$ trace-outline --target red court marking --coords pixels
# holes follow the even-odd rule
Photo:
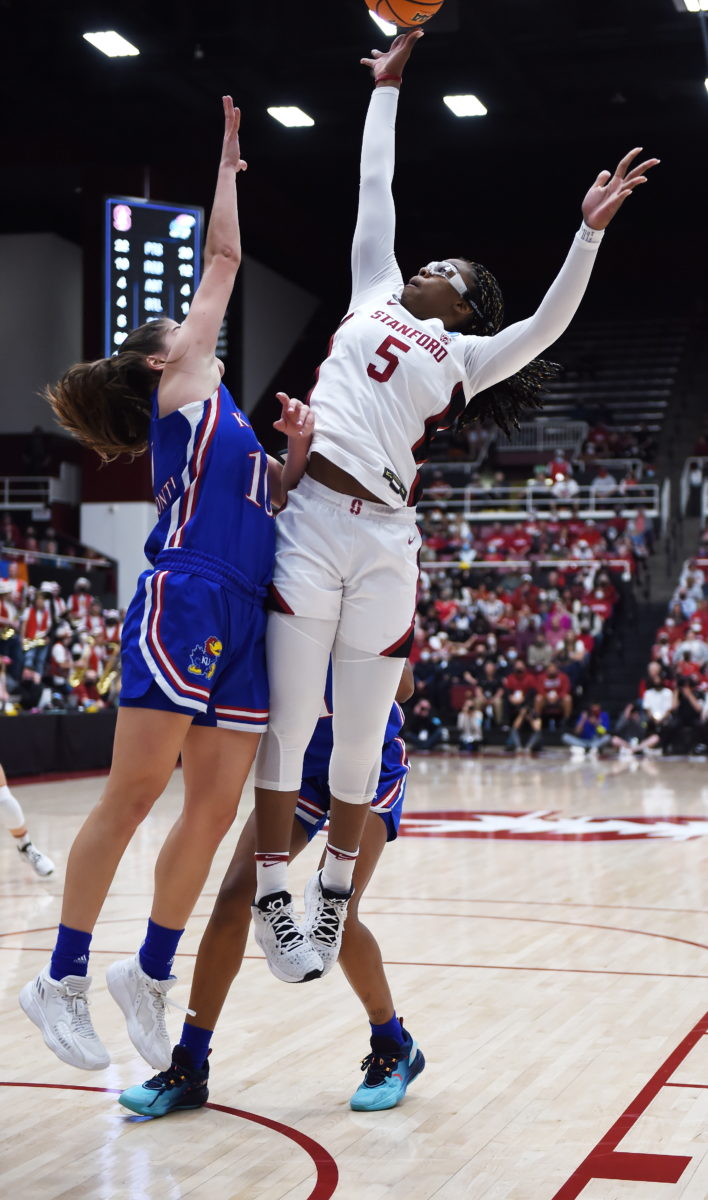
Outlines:
[[[421,967],[436,969],[464,969],[579,974],[604,975],[626,977],[691,979],[708,980],[708,975],[691,973],[626,971],[606,969],[576,968],[566,968],[541,966],[497,964],[428,962],[397,960],[384,960],[384,966]],[[53,947],[16,947],[0,946],[0,952],[53,953]],[[119,950],[91,948],[91,955],[109,955],[113,957],[125,957],[130,953],[123,948]],[[245,954],[242,961],[265,962],[264,956]],[[175,957],[196,958],[196,952],[178,952]]]
[[[692,1157],[657,1153],[629,1153],[617,1151],[617,1146],[637,1122],[664,1086],[670,1086],[667,1081],[704,1035],[708,1034],[708,1013],[706,1013],[666,1060],[570,1178],[552,1198],[552,1200],[577,1200],[588,1183],[595,1179],[626,1180],[641,1182],[677,1183]]]
[[[672,935],[630,928],[609,926],[597,923],[577,922],[546,918],[534,918],[514,915],[506,916],[497,914],[408,912],[404,914],[383,911],[379,912],[367,909],[366,915],[394,916],[400,919],[401,915],[414,917],[455,918],[479,921],[486,920],[545,924],[579,928],[585,928],[631,934],[679,943],[697,948],[708,950],[708,945]],[[11,936],[21,937],[30,934],[55,931],[57,924],[47,927],[38,927],[17,931],[1,932],[0,938]],[[130,917],[99,919],[96,926],[110,924],[123,924],[143,919],[143,917]],[[208,919],[207,914],[193,914],[192,919]],[[30,950],[35,948],[25,947]]]
[[[665,1086],[668,1087],[676,1087],[694,1089],[708,1089],[708,1084],[678,1083],[680,1082],[667,1082]]]
[[[317,1173],[316,1184],[305,1200],[330,1200],[338,1184],[338,1169],[334,1158],[320,1145],[312,1139],[292,1127],[262,1116],[231,1107],[208,1102],[204,1107],[264,1126],[288,1138],[302,1148],[311,1158]],[[7,1081],[0,1081],[0,1087],[27,1087],[54,1090],[72,1090],[97,1093],[120,1094],[122,1089],[80,1085],[64,1085]]]

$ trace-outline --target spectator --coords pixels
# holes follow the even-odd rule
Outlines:
[[[652,731],[657,731],[673,710],[675,698],[674,693],[660,678],[653,678],[650,686],[646,688],[641,699],[641,704],[644,711],[650,718]]]
[[[620,752],[620,757],[631,757],[635,755],[642,755],[645,751],[655,749],[659,744],[660,739],[658,733],[651,732],[649,718],[640,706],[636,704],[628,704],[616,724],[615,733],[612,739],[612,743]]]
[[[590,485],[591,494],[592,498],[609,496],[617,492],[618,488],[617,480],[610,473],[606,467],[600,466]]]
[[[424,698],[418,700],[406,720],[406,729],[405,738],[407,747],[424,752],[430,752],[443,741],[443,731],[441,719],[434,714],[430,701]]]
[[[536,696],[534,702],[534,715],[539,718],[548,717],[552,719],[559,717],[566,722],[570,719],[572,708],[572,697],[569,677],[565,673],[561,672],[555,663],[551,662],[543,673],[539,675],[536,681]]]
[[[603,711],[600,704],[595,703],[590,706],[589,710],[582,712],[577,722],[573,733],[563,733],[562,741],[571,748],[571,753],[578,756],[597,752],[611,742],[609,715]]]
[[[529,666],[534,669],[538,668],[545,669],[551,661],[553,653],[552,648],[548,643],[543,632],[539,630],[536,634],[527,652],[527,657]]]
[[[512,727],[522,708],[527,708],[532,704],[536,688],[536,677],[529,671],[523,658],[518,657],[512,670],[503,680],[505,695],[505,710],[504,719],[506,724]]]
[[[477,753],[482,745],[483,737],[483,714],[478,701],[470,696],[464,703],[457,715],[458,742],[460,751],[464,753]]]
[[[487,727],[492,724],[500,725],[502,723],[504,691],[500,678],[500,673],[495,661],[488,659],[483,665],[483,672],[476,691],[475,699],[484,717],[484,722]]]

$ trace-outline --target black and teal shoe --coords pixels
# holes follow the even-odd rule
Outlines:
[[[173,1048],[171,1068],[159,1073],[141,1085],[124,1090],[118,1098],[120,1104],[135,1113],[156,1117],[166,1115],[173,1111],[195,1109],[203,1106],[208,1100],[208,1082],[209,1070],[208,1061],[204,1061],[201,1068],[194,1068],[187,1050],[181,1044]]]
[[[362,1062],[361,1067],[366,1073],[365,1078],[350,1100],[350,1107],[357,1111],[377,1111],[395,1107],[403,1098],[410,1083],[425,1067],[424,1056],[409,1033],[401,1027],[406,1040],[402,1044],[391,1037],[372,1037],[370,1041],[372,1051]]]

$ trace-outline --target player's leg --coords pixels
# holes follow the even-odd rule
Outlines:
[[[331,647],[336,632],[336,621],[273,613],[269,618],[267,636],[270,691],[270,721],[256,760],[256,861],[257,883],[253,913],[255,939],[266,956],[270,971],[284,982],[297,982],[317,978],[322,972],[322,959],[304,936],[295,921],[287,880],[287,868],[293,819],[301,780],[304,753],[321,711]]]
[[[125,1014],[130,1039],[149,1064],[158,1070],[170,1066],[172,1045],[165,1023],[165,994],[176,981],[170,971],[178,943],[208,875],[215,852],[234,820],[244,783],[255,756],[260,734],[193,724],[184,741],[182,756],[185,796],[182,811],[162,846],[155,868],[155,893],[145,939],[136,957],[111,964],[107,972],[108,989]]]
[[[84,1069],[102,1069],[111,1059],[92,1028],[87,1003],[89,950],[93,929],[120,860],[135,831],[165,787],[172,773],[192,717],[172,712],[129,707],[119,709],[110,775],[100,800],[82,826],[72,846],[67,865],[61,921],[51,963],[21,990],[20,1005],[33,1022],[39,1027],[49,1048],[63,1061]]]
[[[255,816],[252,812],[245,823],[199,946],[189,1001],[189,1013],[185,1021],[179,1043],[173,1048],[171,1068],[140,1085],[126,1090],[119,1098],[124,1107],[144,1115],[163,1116],[174,1110],[201,1107],[208,1099],[208,1056],[213,1033],[230,989],[242,965],[251,918],[251,907],[256,884],[255,843]],[[291,858],[296,856],[307,843],[307,835],[299,822],[295,821],[292,829]]]
[[[304,931],[322,958],[326,974],[337,959],[361,839],[380,774],[381,747],[388,718],[400,681],[405,659],[389,657],[358,650],[345,644],[338,638],[333,651],[333,686],[334,704],[333,727],[334,746],[330,768],[331,807],[329,832],[324,867],[310,878],[306,887]]]
[[[19,852],[40,877],[47,877],[54,869],[54,864],[50,858],[39,851],[33,844],[29,835],[23,811],[19,803],[8,787],[7,778],[3,768],[0,764],[0,818],[10,834],[15,840]]]
[[[358,1110],[382,1110],[396,1106],[404,1096],[408,1085],[423,1069],[425,1062],[422,1053],[396,1014],[379,945],[370,929],[360,920],[359,911],[361,899],[372,877],[385,847],[394,818],[388,813],[384,819],[370,809],[368,814],[354,875],[354,894],[347,915],[339,961],[345,976],[367,1012],[371,1028],[371,1052],[362,1062],[362,1069],[366,1071],[365,1079],[351,1098],[351,1107]],[[403,784],[398,805],[399,815],[403,797]]]

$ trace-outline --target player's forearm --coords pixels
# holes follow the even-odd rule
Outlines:
[[[236,172],[232,166],[221,163],[219,167],[213,205],[208,226],[204,254],[204,265],[206,269],[212,259],[218,256],[232,261],[238,270],[241,259],[241,245],[236,186]]]
[[[602,235],[599,231],[590,230],[583,224],[572,244],[563,266],[533,316],[509,326],[472,349],[471,366],[471,378],[476,390],[492,386],[520,370],[550,346],[565,331],[576,312],[588,284]]]
[[[391,190],[395,164],[395,126],[398,98],[398,89],[388,84],[374,89],[366,116],[362,143],[358,213],[352,248],[352,273],[356,291],[369,272],[380,269],[382,257],[393,252],[395,229],[395,209]]]

